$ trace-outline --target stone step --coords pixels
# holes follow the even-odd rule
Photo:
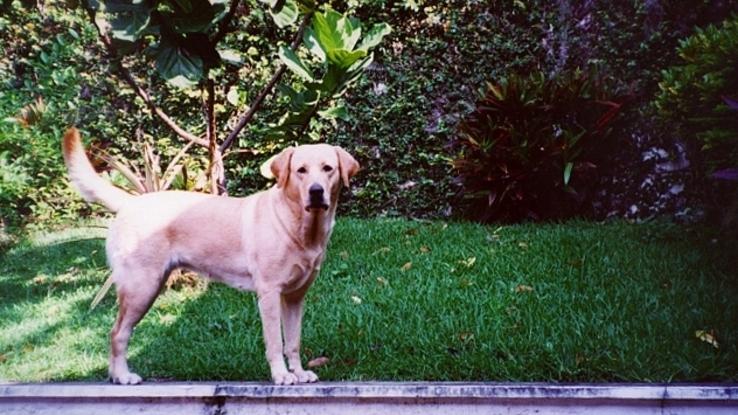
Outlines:
[[[0,382],[0,415],[89,414],[210,414],[214,415],[305,414],[329,415],[348,414],[391,415],[412,414],[461,414],[465,415],[500,414],[696,414],[738,414],[738,384],[585,384],[450,382],[331,382],[292,386],[279,386],[263,383],[205,382],[177,383],[148,383],[132,386],[91,383],[17,384]]]

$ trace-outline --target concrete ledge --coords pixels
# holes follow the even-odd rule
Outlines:
[[[414,382],[405,383],[383,382],[349,382],[345,383],[322,383],[294,386],[277,386],[261,383],[154,383],[132,386],[89,383],[22,384],[0,383],[0,414],[118,414],[138,412],[152,414],[316,414],[325,415],[355,413],[368,414],[515,414],[519,413],[560,414],[738,414],[738,384],[689,385],[685,384],[585,384]]]

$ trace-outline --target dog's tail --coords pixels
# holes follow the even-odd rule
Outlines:
[[[81,141],[79,131],[73,127],[66,131],[63,140],[62,146],[64,158],[71,182],[87,202],[99,202],[113,212],[117,212],[127,201],[134,196],[102,179],[94,169],[85,152]]]

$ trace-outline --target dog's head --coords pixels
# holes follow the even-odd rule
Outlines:
[[[290,199],[300,201],[306,211],[312,211],[327,210],[336,203],[341,184],[348,186],[350,178],[357,173],[360,167],[357,161],[347,152],[340,147],[323,144],[315,144],[288,148],[284,150],[271,161],[270,168],[271,172],[277,180],[277,186],[285,191]]]

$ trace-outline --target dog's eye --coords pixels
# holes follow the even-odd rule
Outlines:
[[[323,166],[323,171],[326,172],[331,172],[333,169],[334,168],[328,165],[324,165],[326,166]]]
[[[301,167],[297,169],[297,173],[301,174],[305,174],[307,171],[308,170],[304,167]]]

